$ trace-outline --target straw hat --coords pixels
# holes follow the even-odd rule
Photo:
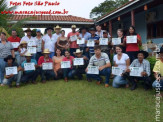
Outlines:
[[[32,56],[31,53],[28,52],[24,55],[27,57],[31,57]]]
[[[28,28],[23,32],[31,32],[33,31],[29,28]]]
[[[58,24],[55,28],[54,26],[54,30],[58,29],[61,30],[62,29]]]
[[[49,54],[50,53],[49,49],[44,49],[43,54]]]
[[[27,42],[25,41],[21,41],[20,45],[21,44],[27,44]]]
[[[72,25],[71,28],[76,28],[76,25]]]
[[[76,53],[75,51],[74,54],[82,53],[84,52],[79,49],[76,49]]]

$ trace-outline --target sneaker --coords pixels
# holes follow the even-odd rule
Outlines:
[[[68,82],[67,76],[65,79],[64,77],[64,81],[67,82]]]
[[[105,87],[109,87],[109,84],[105,84]]]
[[[97,81],[96,84],[99,85],[102,83],[99,81]]]
[[[16,88],[20,88],[20,85],[16,85]]]

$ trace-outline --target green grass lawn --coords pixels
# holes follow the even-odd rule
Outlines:
[[[90,83],[84,80],[80,81],[76,80],[67,82],[61,81],[50,81],[45,84],[38,83],[37,85],[28,84],[28,85],[17,88],[13,87],[13,88],[4,87],[0,87],[0,122],[57,122],[55,121],[64,122],[112,122],[116,122],[120,121],[125,122],[155,122],[155,102],[154,91],[146,91],[140,86],[134,91],[130,91],[130,89],[120,88],[121,89],[116,89],[112,87],[105,88],[103,83],[99,86],[95,84],[95,82]],[[163,119],[163,100],[161,100],[161,109],[162,121]]]

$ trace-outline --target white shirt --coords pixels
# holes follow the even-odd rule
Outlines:
[[[35,42],[35,38],[31,36],[31,38],[27,37],[29,36],[26,36],[22,37],[22,38],[20,42],[21,44],[22,41],[26,41],[28,43],[30,41],[31,41]],[[33,45],[31,46],[35,46],[37,45]]]
[[[50,37],[47,33],[44,37],[43,35],[43,38],[42,38],[45,43],[44,48],[45,49],[49,49],[50,52],[54,52],[55,48],[56,39],[55,39],[53,35],[50,39]]]
[[[35,39],[35,40],[37,48],[37,52],[42,52],[41,45],[42,47],[42,36],[39,40],[36,36]]]
[[[118,66],[120,68],[123,70],[126,70],[126,66],[127,68],[126,64],[126,60],[130,59],[129,58],[129,56],[127,54],[123,53],[122,52],[122,56],[120,60],[118,59],[118,55],[116,54],[113,59],[113,60]]]
[[[59,36],[60,37],[61,36],[60,32],[59,34],[57,34],[56,33],[52,35],[56,42],[57,42]]]

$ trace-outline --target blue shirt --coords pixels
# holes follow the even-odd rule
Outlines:
[[[81,38],[85,38],[83,39],[88,40],[89,37],[91,37],[91,34],[88,32],[87,31],[83,37],[82,33],[78,36]],[[82,44],[80,45],[78,46],[80,47],[86,47],[86,44]]]
[[[31,61],[27,63],[35,63],[33,64],[37,65],[37,63],[35,59],[31,59]],[[28,62],[25,60],[21,65],[22,68],[24,68],[24,64]],[[27,73],[32,72],[34,70],[30,70],[28,71],[24,71]]]
[[[87,39],[89,40],[90,39],[99,40],[100,37],[96,35],[93,37],[92,36]],[[94,47],[89,47],[89,53],[94,54]],[[95,45],[97,45],[96,43]]]

